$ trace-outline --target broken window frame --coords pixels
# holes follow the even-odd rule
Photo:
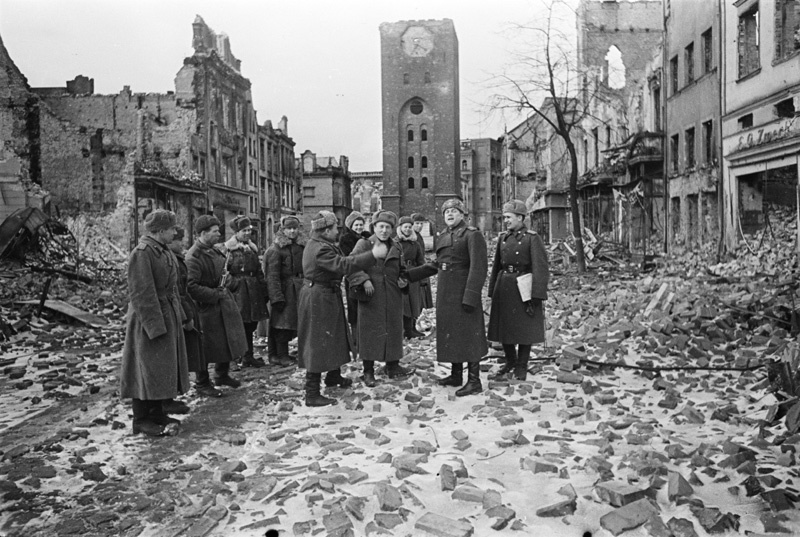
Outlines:
[[[774,41],[775,45],[774,62],[782,61],[800,53],[800,0],[775,0]]]
[[[760,68],[760,33],[759,4],[755,3],[745,11],[739,15],[738,28],[737,48],[738,62],[738,78],[741,79],[757,72]]]

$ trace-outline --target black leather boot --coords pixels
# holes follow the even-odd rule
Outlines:
[[[391,379],[401,379],[406,378],[410,376],[414,373],[415,369],[406,368],[400,365],[398,361],[391,362],[386,362],[386,372],[387,376]]]
[[[230,362],[224,362],[215,364],[215,371],[216,375],[214,379],[214,384],[217,386],[228,386],[233,388],[237,388],[241,386],[241,382],[239,380],[232,378],[229,374],[231,366]]]
[[[311,407],[316,407],[336,404],[337,400],[326,397],[321,394],[321,373],[315,373],[307,372],[306,374],[305,393],[305,405]]]
[[[466,384],[461,389],[457,390],[455,394],[457,397],[461,397],[482,392],[482,385],[480,379],[480,362],[470,362],[468,365],[468,379]]]
[[[377,383],[374,374],[374,361],[365,360],[363,361],[364,373],[363,378],[364,382],[367,387],[375,387]]]
[[[352,387],[353,381],[349,378],[342,376],[340,369],[336,369],[330,371],[326,373],[324,384],[328,387],[339,386],[337,387],[345,388]]]
[[[168,416],[165,410],[164,402],[157,400],[149,401],[150,405],[149,412],[149,419],[159,425],[166,426],[171,424],[180,425],[180,420]]]
[[[514,377],[518,380],[527,380],[528,366],[530,357],[531,347],[530,345],[519,345],[519,350],[518,359],[514,371]]]
[[[255,359],[252,351],[248,351],[242,358],[242,362],[241,363],[242,367],[247,367],[260,368],[266,365],[263,361],[259,359]]]
[[[164,425],[157,424],[150,416],[151,407],[152,407],[151,401],[136,399],[132,399],[133,419],[133,434],[143,433],[150,436],[165,436],[165,429]]]
[[[437,380],[437,384],[441,386],[449,386],[458,387],[462,386],[463,382],[463,363],[451,363],[451,374],[448,376],[441,379]]]
[[[515,345],[511,344],[503,344],[503,348],[505,355],[505,362],[497,372],[489,378],[492,380],[506,380],[507,376],[515,371],[515,367],[518,359]]]

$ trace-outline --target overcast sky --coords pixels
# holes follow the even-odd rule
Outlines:
[[[80,73],[95,80],[95,93],[114,94],[128,84],[133,92],[164,92],[174,89],[174,79],[185,57],[192,55],[192,22],[198,13],[215,32],[228,34],[234,55],[242,61],[242,74],[250,80],[259,122],[271,119],[275,126],[283,114],[289,118],[289,134],[296,142],[296,155],[309,148],[320,156],[348,155],[352,172],[382,169],[379,24],[412,19],[453,19],[460,44],[461,138],[499,137],[505,120],[510,128],[519,118],[486,117],[487,78],[501,71],[512,45],[505,30],[510,22],[525,22],[535,18],[538,0],[142,0],[131,2],[116,0],[0,0],[0,34],[11,56],[32,86],[61,86]]]

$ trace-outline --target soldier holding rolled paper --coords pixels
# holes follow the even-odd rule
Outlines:
[[[525,203],[519,200],[511,200],[503,205],[503,220],[507,230],[499,238],[489,282],[489,294],[492,300],[488,332],[488,339],[502,344],[506,361],[493,378],[501,379],[511,374],[518,380],[526,380],[532,344],[545,341],[544,299],[546,301],[549,276],[547,254],[543,241],[539,235],[525,226],[525,219],[527,212]]]

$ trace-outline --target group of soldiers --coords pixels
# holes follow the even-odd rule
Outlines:
[[[390,211],[376,211],[371,220],[372,233],[365,232],[365,217],[356,211],[348,216],[341,234],[336,215],[322,210],[312,218],[310,238],[301,235],[299,218],[285,215],[273,242],[261,259],[251,236],[253,229],[249,219],[240,215],[228,223],[234,236],[221,244],[220,220],[208,214],[195,220],[195,242],[184,255],[184,231],[177,227],[174,213],[158,209],[146,215],[145,234],[128,259],[129,306],[121,370],[121,398],[132,398],[134,432],[157,436],[176,434],[180,421],[170,415],[189,413],[188,406],[174,398],[189,390],[189,371],[195,374],[195,392],[208,397],[222,397],[221,386],[239,387],[242,383],[231,376],[231,364],[238,361],[242,367],[263,367],[266,363],[254,353],[254,336],[260,325],[267,330],[268,362],[280,366],[298,365],[305,369],[305,405],[314,407],[337,403],[322,393],[323,387],[350,387],[354,382],[340,371],[355,353],[362,361],[364,386],[373,387],[377,384],[375,361],[385,365],[379,372],[391,379],[407,378],[415,371],[401,364],[404,338],[423,337],[415,322],[424,308],[434,307],[429,279],[436,275],[436,359],[451,364],[450,375],[438,380],[439,385],[457,387],[457,397],[481,392],[480,361],[489,351],[481,295],[488,273],[487,244],[481,232],[466,222],[467,210],[457,198],[446,200],[441,209],[446,227],[434,239],[435,261],[427,261],[421,231],[427,219],[421,214],[400,217]],[[526,204],[514,199],[503,206],[504,233],[499,238],[489,282],[492,303],[488,327],[488,339],[503,344],[505,360],[496,377],[526,378],[532,344],[544,341],[544,302],[547,298],[548,262],[542,238],[525,227]],[[289,353],[289,343],[297,336],[297,361]],[[208,367],[212,363],[214,372],[213,383]],[[464,362],[467,366],[467,379],[464,383]]]

